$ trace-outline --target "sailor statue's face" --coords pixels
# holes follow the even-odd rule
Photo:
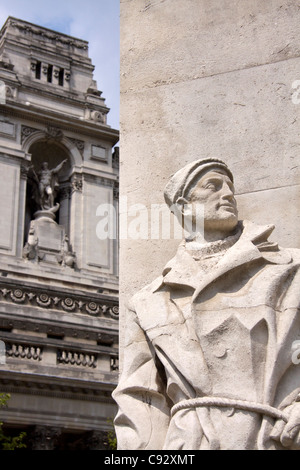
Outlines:
[[[199,204],[203,205],[204,211],[204,231],[214,231],[228,233],[234,229],[238,222],[238,217],[237,204],[234,195],[234,187],[233,183],[227,174],[218,169],[211,169],[201,177],[189,191],[188,201],[192,204]]]

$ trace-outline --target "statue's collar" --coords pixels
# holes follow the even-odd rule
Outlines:
[[[221,275],[243,264],[262,258],[273,264],[289,264],[292,260],[291,255],[286,251],[280,250],[277,244],[267,240],[274,229],[274,225],[261,226],[249,221],[241,221],[242,234],[235,244],[228,249],[223,256],[212,270],[204,276],[202,271],[200,272],[198,263],[193,258],[183,242],[179,245],[178,250],[174,258],[168,262],[163,271],[163,284],[176,287],[189,287],[199,292],[199,286],[207,285]]]

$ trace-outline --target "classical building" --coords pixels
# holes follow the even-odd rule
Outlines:
[[[103,225],[104,207],[118,208],[118,132],[107,124],[108,109],[93,77],[94,67],[89,57],[87,42],[9,16],[0,33],[0,326],[0,393],[11,393],[7,408],[0,410],[6,433],[27,432],[27,449],[104,449],[115,411],[111,393],[117,382],[118,358],[118,293],[117,226],[113,236],[103,236],[99,227]]]

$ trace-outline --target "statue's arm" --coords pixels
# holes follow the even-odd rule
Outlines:
[[[55,174],[59,172],[67,161],[67,159],[64,160],[56,167],[52,170],[52,173]]]
[[[113,396],[118,406],[118,413],[115,419],[115,425],[119,450],[131,450],[162,449],[164,442],[169,422],[169,410],[164,393],[162,389],[159,373],[156,367],[154,352],[138,322],[135,312],[129,311],[126,320],[128,331],[125,344],[121,377],[117,389],[113,392]]]

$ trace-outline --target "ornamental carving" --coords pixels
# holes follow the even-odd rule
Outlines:
[[[26,179],[27,179],[27,178],[29,171],[30,167],[28,162],[22,162],[21,165],[20,170],[20,174],[21,178]]]
[[[83,185],[82,176],[83,175],[77,175],[75,174],[72,181],[71,185],[72,189],[72,192],[79,191],[77,192],[82,192]]]
[[[83,156],[85,144],[85,142],[81,140],[70,138],[69,139],[72,143],[79,151],[81,155],[82,156]]]
[[[39,129],[34,128],[27,126],[21,126],[21,141],[22,145],[23,143],[28,137],[34,133],[39,132]]]
[[[13,301],[17,303],[23,303],[25,301],[26,297],[25,293],[20,289],[16,289],[10,292],[10,296]]]
[[[90,303],[86,305],[86,309],[89,314],[97,316],[99,314],[100,310],[100,306],[94,302],[90,302]]]
[[[38,296],[36,296],[36,301],[39,306],[48,307],[51,305],[52,299],[46,294],[41,294]]]
[[[72,298],[68,297],[61,301],[61,305],[64,310],[70,312],[74,311],[76,308],[76,303]]]
[[[66,312],[82,313],[96,317],[105,317],[115,319],[119,319],[119,306],[112,304],[107,304],[100,301],[87,301],[84,299],[74,298],[67,296],[50,295],[44,292],[36,292],[27,290],[20,288],[14,288],[10,289],[3,286],[0,290],[0,299],[10,302],[18,304],[23,304],[58,310],[62,310]]]
[[[63,131],[59,128],[57,128],[52,126],[48,126],[46,132],[46,136],[47,138],[60,141],[64,136]]]

